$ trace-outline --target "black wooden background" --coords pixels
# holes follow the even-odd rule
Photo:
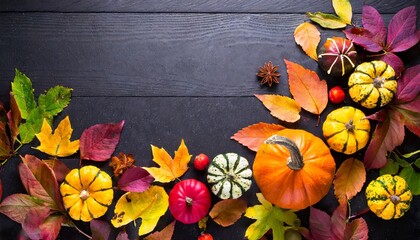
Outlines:
[[[301,23],[308,20],[304,12],[333,12],[331,1],[319,0],[302,0],[298,1],[250,0],[130,0],[122,1],[100,0],[81,1],[77,0],[46,0],[41,4],[28,0],[0,0],[0,99],[8,106],[8,95],[15,67],[31,78],[35,91],[35,96],[56,85],[74,88],[72,100],[68,108],[56,119],[55,124],[68,114],[74,129],[73,139],[78,138],[86,127],[99,123],[126,121],[116,153],[121,152],[134,154],[138,166],[153,166],[150,144],[164,148],[172,154],[183,138],[191,154],[196,155],[202,152],[212,157],[220,153],[236,152],[252,161],[256,154],[229,138],[239,129],[258,122],[279,123],[289,127],[306,129],[322,137],[321,126],[316,127],[317,117],[304,111],[301,120],[293,125],[275,120],[253,94],[274,93],[289,95],[284,58],[317,72],[321,78],[326,79],[330,88],[336,85],[346,86],[346,79],[332,79],[319,69],[317,63],[305,55],[295,43],[293,36],[294,29]],[[420,201],[416,196],[409,212],[399,220],[383,221],[370,212],[363,215],[369,227],[369,239],[418,239],[420,235]],[[363,2],[377,8],[387,23],[398,10],[415,4],[419,15],[419,0],[352,0],[354,24],[361,25],[361,11]],[[209,220],[208,231],[217,239],[244,239],[245,230],[254,221],[243,217],[234,226],[224,228]],[[3,198],[16,192],[24,192],[17,171],[17,166],[20,161],[17,157],[8,161],[0,173],[4,186]],[[272,88],[260,86],[255,74],[266,60],[280,66],[281,79],[279,84]],[[21,226],[4,215],[0,215],[0,239],[16,239]],[[200,232],[197,225],[184,225],[177,222],[173,239],[196,239]],[[412,49],[400,55],[408,66],[420,63],[420,43]],[[331,190],[329,195],[315,206],[331,214],[337,204]],[[407,138],[401,149],[405,152],[420,149],[419,139],[408,132]],[[74,229],[63,227],[59,239],[86,239]],[[352,213],[362,210],[367,206],[362,193],[352,201]],[[181,179],[193,177],[205,182],[205,174],[193,169],[191,161],[190,169]],[[255,184],[244,196],[250,205],[257,204],[255,194],[258,190]],[[321,44],[330,36],[343,36],[342,32],[321,29]],[[43,158],[43,154],[30,148],[39,144],[35,142],[19,150],[21,154],[31,153]],[[156,230],[160,230],[174,219],[167,213],[160,221]],[[298,212],[302,225],[308,226],[309,209]],[[77,156],[63,160],[71,169],[78,166]],[[137,228],[129,223],[127,230],[132,240],[136,236]],[[320,117],[322,122],[328,113],[337,106],[330,104]],[[111,173],[111,168],[105,163],[92,163]],[[334,153],[338,166],[346,156]],[[378,171],[369,171],[368,181],[378,176]],[[88,224],[79,223],[79,227],[89,233]],[[112,218],[113,206],[104,219]],[[362,159],[361,153],[354,156]],[[113,239],[117,230],[113,230]]]

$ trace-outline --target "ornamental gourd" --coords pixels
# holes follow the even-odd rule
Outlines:
[[[218,154],[212,161],[208,169],[207,179],[208,183],[212,185],[211,190],[217,196],[222,199],[238,198],[251,187],[252,181],[252,170],[250,169],[248,161],[244,158],[235,153]]]
[[[397,83],[394,69],[386,63],[382,61],[372,61],[363,63],[357,66],[354,72],[350,76],[348,82],[349,90],[349,94],[353,101],[358,103],[367,108],[383,107],[391,101],[396,93],[397,89]]]
[[[169,209],[175,219],[183,223],[188,224],[196,223],[204,217],[205,217],[209,210],[211,205],[211,196],[205,184],[197,180],[193,179],[187,179],[177,183],[170,192],[169,197]]]
[[[63,183],[60,186],[60,191],[63,198],[64,207],[68,212],[71,218],[77,220],[81,220],[87,222],[99,217],[103,216],[106,212],[113,199],[112,179],[107,173],[94,166],[85,166],[79,169],[72,169],[66,176]]]
[[[351,72],[355,68],[357,61],[357,53],[353,44],[350,40],[340,37],[333,37],[327,39],[325,43],[321,48],[318,57],[318,62],[321,68],[325,70],[329,74],[333,76],[343,76]]]
[[[399,218],[403,216],[405,212],[409,210],[411,201],[413,196],[405,180],[398,176],[393,176],[388,174],[377,177],[379,178],[371,181],[367,187],[365,192],[368,206],[370,210],[376,214],[379,217],[386,220],[395,219]]]
[[[369,139],[370,127],[369,120],[365,118],[365,114],[360,110],[350,106],[344,106],[329,113],[322,127],[323,135],[331,149],[346,154],[352,154],[366,146]]]
[[[298,210],[303,209],[316,203],[324,197],[328,192],[331,186],[335,172],[336,166],[329,149],[321,139],[306,131],[293,129],[284,129],[269,138],[262,144],[257,152],[253,166],[253,171],[255,180],[263,195],[268,201],[281,208]]]

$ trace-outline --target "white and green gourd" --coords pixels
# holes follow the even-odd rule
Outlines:
[[[220,154],[215,157],[208,168],[207,180],[211,187],[211,191],[217,196],[222,199],[235,199],[241,197],[243,193],[250,189],[252,182],[252,171],[249,166],[247,159],[235,153],[226,153],[224,154]]]

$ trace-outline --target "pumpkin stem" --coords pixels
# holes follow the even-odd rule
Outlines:
[[[383,77],[377,77],[375,78],[374,78],[373,82],[373,86],[376,88],[382,88],[385,81],[385,78]]]
[[[290,169],[295,170],[300,170],[302,169],[304,165],[302,156],[299,149],[295,143],[288,138],[282,136],[274,135],[265,141],[265,143],[270,144],[277,144],[285,147],[289,150],[290,154],[290,156],[287,161],[287,165]]]
[[[391,195],[390,198],[391,202],[395,205],[399,203],[401,200],[401,198],[399,196],[395,195]]]
[[[187,206],[192,206],[193,201],[192,198],[191,198],[187,196],[185,199]]]
[[[88,199],[89,197],[89,192],[86,190],[82,190],[79,195],[79,196],[83,201]]]
[[[349,122],[345,124],[346,129],[351,132],[354,131],[355,125],[353,123],[353,119],[349,119],[351,120]]]

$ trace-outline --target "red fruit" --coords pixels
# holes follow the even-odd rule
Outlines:
[[[194,165],[195,169],[200,170],[205,170],[209,164],[210,162],[209,157],[206,155],[202,153],[198,155],[197,155],[194,160]]]
[[[355,68],[357,61],[357,53],[351,41],[347,39],[340,37],[333,37],[327,39],[325,43],[320,50],[318,57],[318,62],[321,68],[325,70],[329,74],[333,76],[343,76],[350,72]]]
[[[329,95],[328,93],[329,99],[332,103],[337,104],[343,102],[345,98],[345,94],[343,90],[340,86],[335,86],[329,90]]]
[[[197,222],[207,215],[211,205],[211,196],[209,191],[205,184],[197,180],[193,179],[187,179],[177,183],[172,189],[169,194],[169,209],[175,219],[183,223],[188,224],[196,223]]]
[[[198,240],[213,240],[213,238],[211,234],[207,233],[203,234],[201,234],[198,238]]]

